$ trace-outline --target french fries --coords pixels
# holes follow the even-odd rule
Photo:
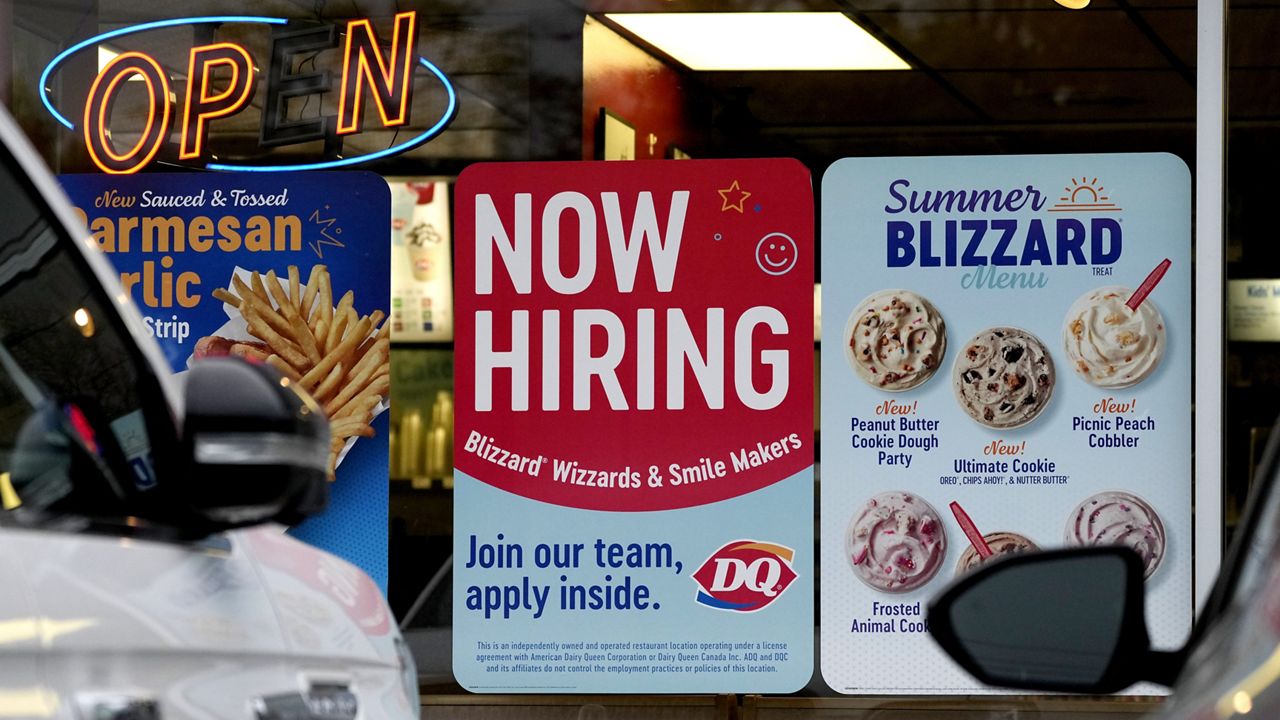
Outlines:
[[[333,477],[339,454],[350,437],[371,437],[374,433],[370,423],[377,407],[389,392],[389,323],[380,309],[362,317],[354,308],[354,294],[346,291],[335,307],[329,271],[324,265],[315,265],[302,289],[298,267],[289,265],[285,279],[271,271],[264,275],[254,271],[248,284],[236,276],[232,280],[233,291],[214,289],[213,296],[239,309],[250,333],[268,349],[246,353],[273,366],[310,394],[330,418],[331,441],[327,472]]]

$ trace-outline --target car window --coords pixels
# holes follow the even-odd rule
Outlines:
[[[109,521],[159,515],[154,511],[159,458],[154,448],[172,448],[172,431],[165,432],[167,409],[155,377],[79,249],[7,150],[0,157],[0,316],[0,508],[0,522],[39,523],[74,520]]]
[[[1226,554],[1221,570],[1200,622],[1197,626],[1197,634],[1201,635],[1231,609],[1249,601],[1275,571],[1277,558],[1280,554],[1280,492],[1276,492],[1277,479],[1280,474],[1280,433],[1273,433],[1264,452],[1253,480],[1251,494],[1241,523]]]

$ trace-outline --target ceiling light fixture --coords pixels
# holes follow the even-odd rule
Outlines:
[[[1090,0],[1054,0],[1060,5],[1067,8],[1075,10],[1083,9],[1089,5]]]
[[[604,16],[694,71],[796,70],[908,70],[910,65],[841,12],[775,12],[687,13],[609,13]]]

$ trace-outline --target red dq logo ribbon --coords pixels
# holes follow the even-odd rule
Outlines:
[[[750,540],[736,540],[725,545],[713,553],[692,576],[700,587],[695,600],[699,603],[717,609],[739,612],[753,612],[768,606],[788,588],[797,576],[792,566],[794,550],[780,545]]]

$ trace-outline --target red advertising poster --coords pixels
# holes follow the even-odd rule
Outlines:
[[[536,692],[784,692],[802,687],[812,670],[813,316],[814,247],[811,186],[806,168],[790,160],[477,165],[464,172],[456,188],[456,363],[455,674],[468,688]]]

